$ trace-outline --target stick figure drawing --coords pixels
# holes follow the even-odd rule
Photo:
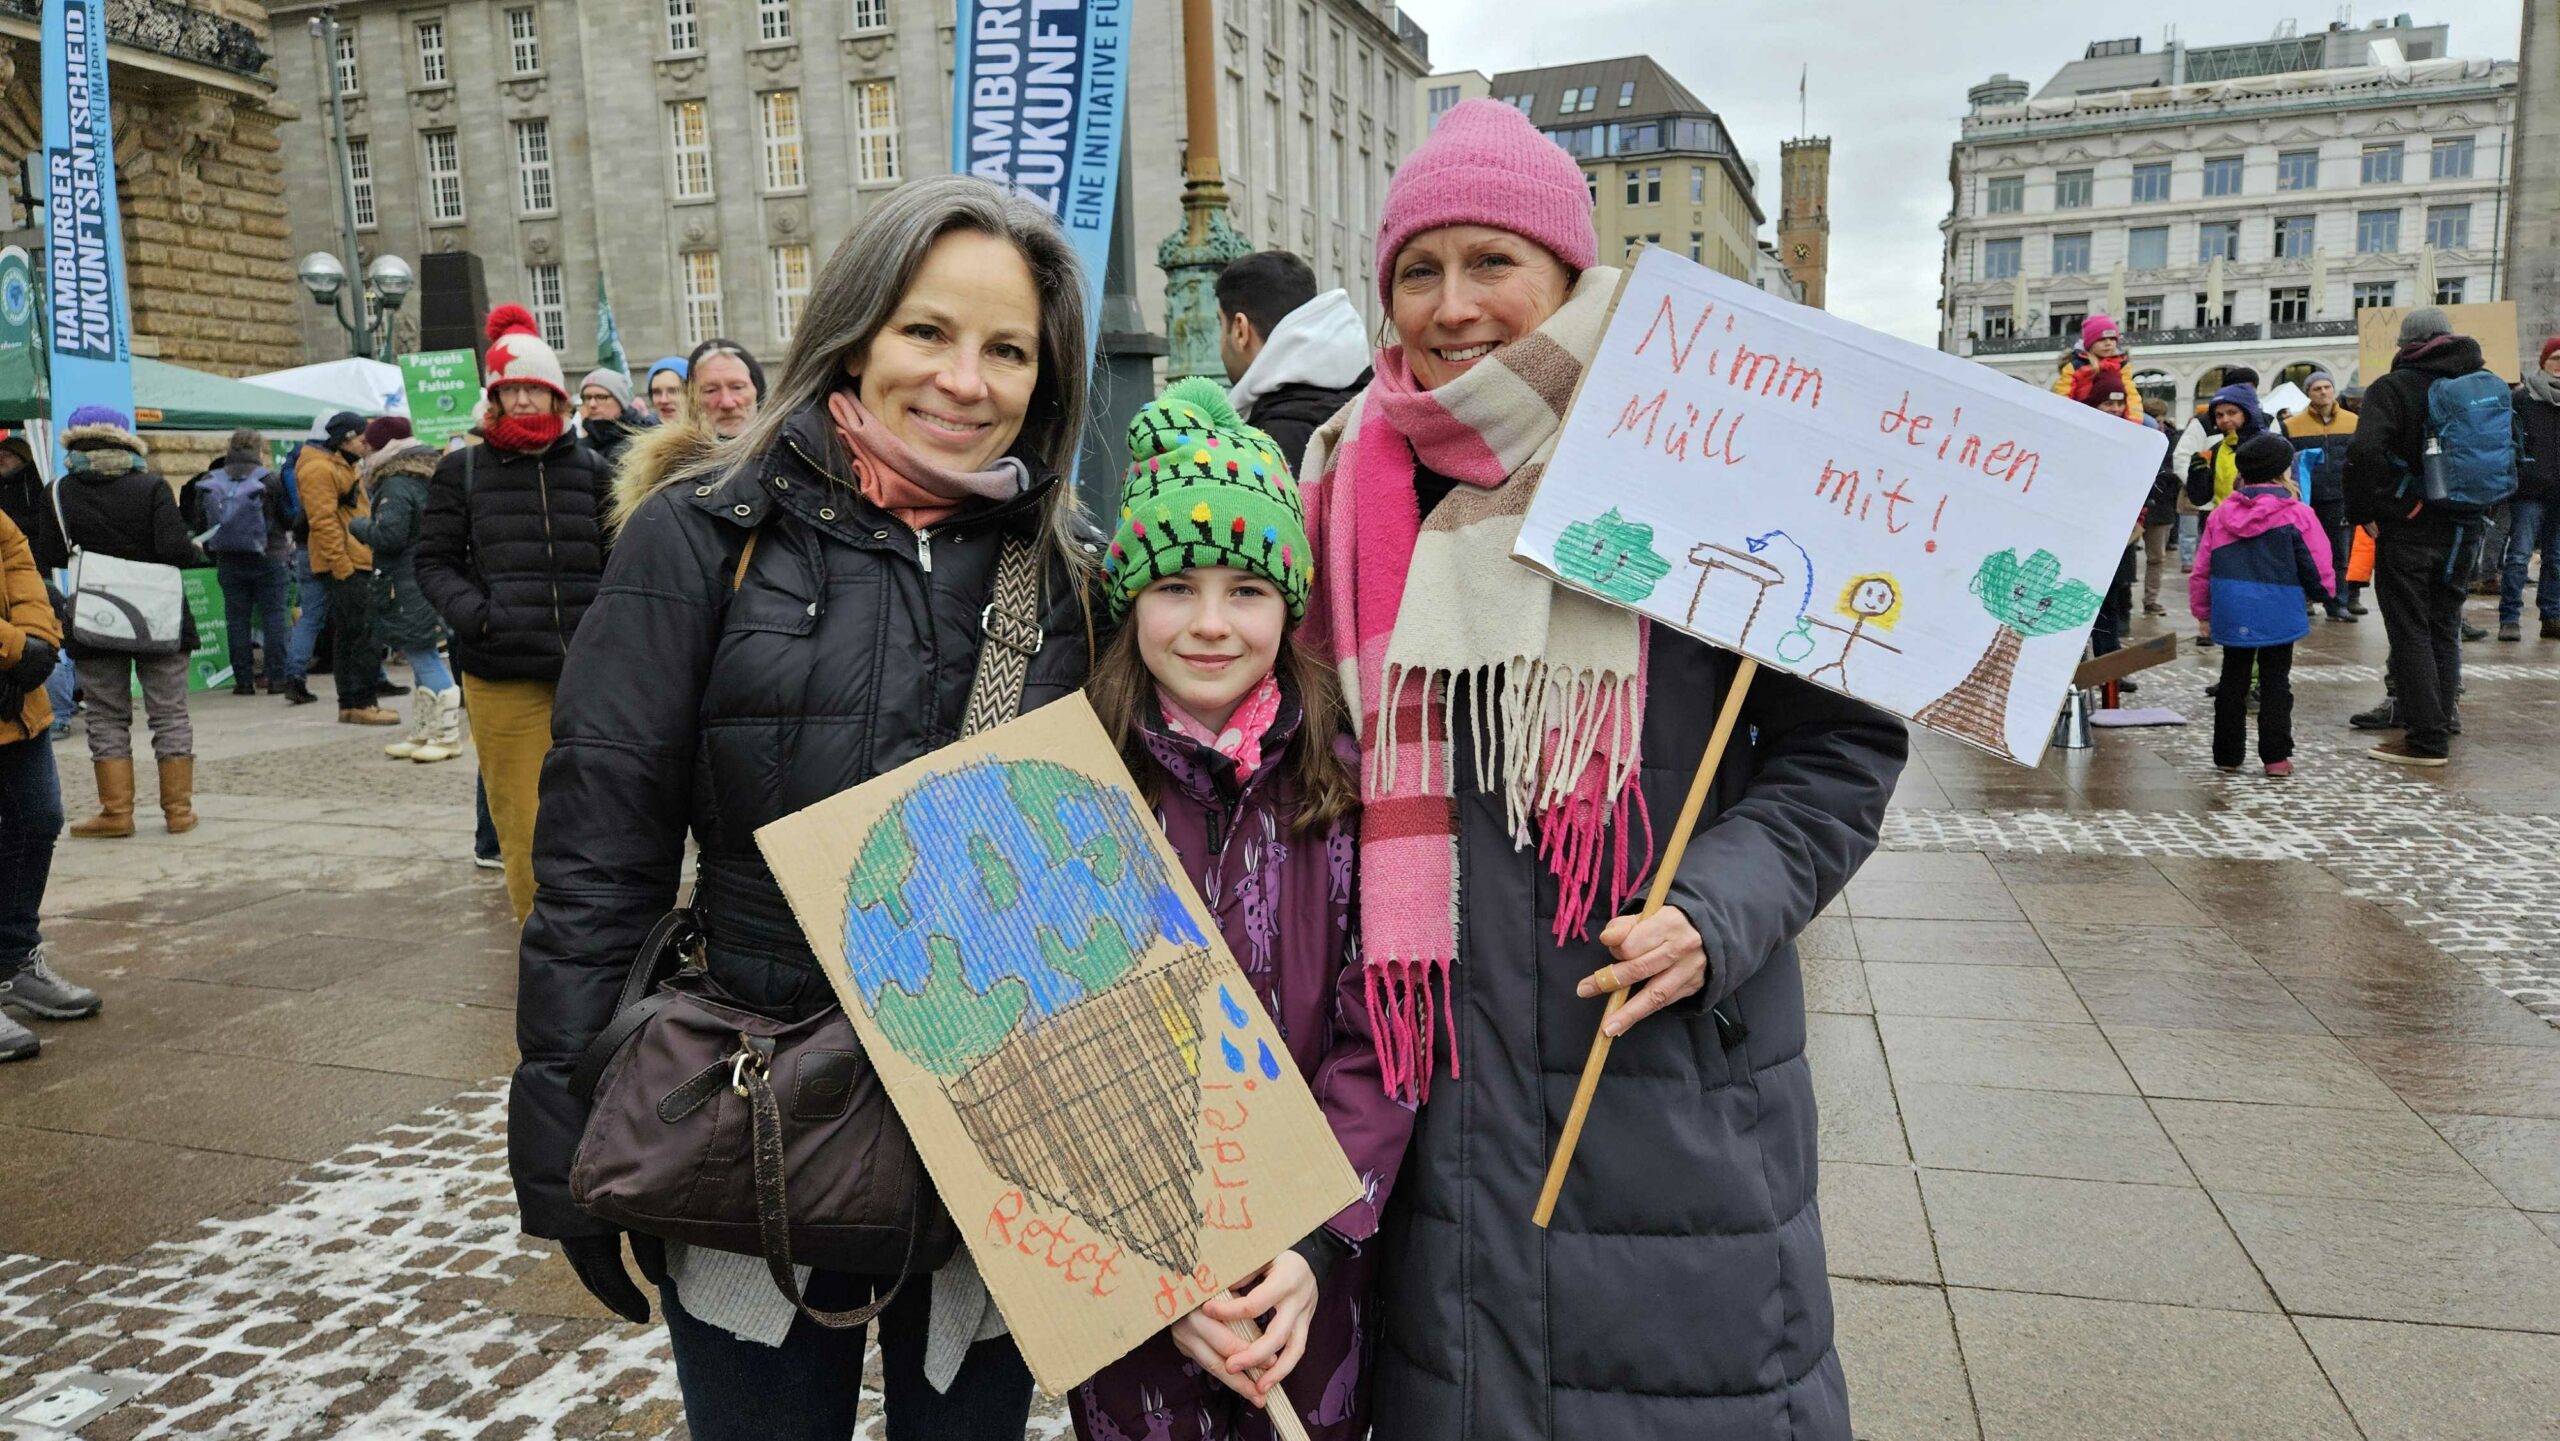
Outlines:
[[[1889,575],[1877,573],[1853,577],[1844,588],[1835,612],[1851,622],[1845,627],[1830,620],[1808,617],[1809,624],[1840,634],[1843,638],[1839,654],[1807,675],[1807,679],[1820,681],[1826,671],[1836,674],[1835,686],[1844,691],[1852,691],[1845,663],[1860,642],[1899,655],[1901,649],[1869,633],[1869,629],[1888,632],[1901,617],[1902,599],[1898,583]]]

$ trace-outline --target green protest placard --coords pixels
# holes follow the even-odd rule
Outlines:
[[[454,436],[469,432],[480,389],[476,355],[466,348],[440,351],[405,354],[398,357],[408,399],[410,417],[416,439],[439,450]]]

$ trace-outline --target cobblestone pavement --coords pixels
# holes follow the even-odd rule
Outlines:
[[[1920,743],[1874,862],[1804,938],[1830,1260],[1859,1436],[1879,1441],[2179,1435],[2425,1437],[2545,1434],[2560,1405],[2560,1032],[2523,1008],[2560,1018],[2560,772],[2560,648],[2474,646],[2463,760],[2423,776],[2375,765],[2339,722],[2378,685],[2379,626],[2316,630],[2301,663],[2298,773],[2288,782],[2212,770],[2203,726],[2111,733],[2030,773],[1930,739]],[[135,1378],[143,1393],[85,1425],[82,1438],[682,1438],[664,1333],[602,1314],[549,1246],[517,1235],[504,1168],[503,1077],[512,1060],[513,964],[501,887],[467,862],[471,772],[381,761],[381,740],[266,701],[201,700],[198,833],[63,845],[46,921],[58,962],[108,995],[99,1020],[40,1028],[45,1056],[0,1070],[0,1144],[29,1183],[0,1214],[0,1413],[76,1369]],[[2203,720],[2207,658],[2146,674],[2143,697]],[[74,814],[93,799],[76,741],[60,753]],[[1069,1434],[1045,1404],[1029,1435]]]

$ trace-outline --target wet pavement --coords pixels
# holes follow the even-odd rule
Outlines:
[[[2189,714],[2189,728],[2111,732],[2030,772],[1923,738],[1879,853],[1803,942],[1839,1335],[1860,1438],[2439,1437],[2548,1435],[2560,1410],[2560,1025],[2560,643],[2475,644],[2455,765],[2417,774],[2372,763],[2342,720],[2379,694],[2380,625],[2316,624],[2296,669],[2298,772],[2287,781],[2211,768],[2198,663],[2146,673],[2140,700]],[[513,963],[500,879],[469,864],[471,769],[381,760],[382,733],[335,726],[328,707],[200,697],[199,831],[61,845],[46,929],[58,965],[107,994],[101,1018],[39,1028],[44,1057],[0,1069],[0,1139],[22,1182],[0,1219],[0,1437],[18,1403],[83,1369],[132,1379],[142,1393],[81,1428],[80,1437],[661,1438],[685,1434],[660,1331],[615,1323],[584,1298],[551,1248],[516,1235],[504,1170],[503,1078],[512,1060]],[[78,740],[60,751],[74,815],[93,797]],[[1045,1405],[1031,1435],[1064,1433]]]

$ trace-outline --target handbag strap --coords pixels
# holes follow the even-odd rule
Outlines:
[[[794,1276],[785,1177],[784,1151],[779,1107],[766,1075],[773,1048],[772,1038],[751,1037],[736,1067],[738,1089],[749,1099],[752,1117],[752,1166],[762,1253],[775,1286],[805,1316],[824,1327],[841,1330],[865,1325],[886,1309],[902,1289],[913,1262],[920,1217],[921,1177],[911,1192],[906,1253],[900,1264],[898,1280],[867,1305],[845,1310],[819,1310],[809,1305]]]
[[[1038,548],[1032,537],[1009,533],[1003,541],[989,602],[981,613],[983,642],[961,728],[962,736],[973,735],[1015,718],[1020,712],[1031,659],[1041,650],[1044,638],[1040,615]]]
[[[616,1001],[613,1019],[582,1053],[567,1082],[572,1095],[582,1102],[590,1102],[608,1064],[632,1035],[675,998],[674,993],[659,990],[668,954],[681,955],[700,942],[693,912],[679,907],[659,919],[642,943]]]

